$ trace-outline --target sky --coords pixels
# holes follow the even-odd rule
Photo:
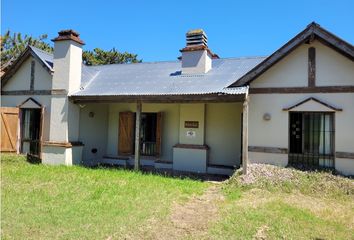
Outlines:
[[[179,50],[185,46],[185,34],[189,29],[203,28],[208,37],[208,47],[222,58],[230,57],[261,56],[270,55],[307,26],[313,20],[326,29],[348,42],[354,45],[354,0],[326,0],[320,1],[312,0],[282,1],[262,0],[225,1],[221,0],[187,1],[183,0],[147,1],[126,0],[122,1],[72,0],[46,1],[38,0],[1,0],[1,34],[9,30],[35,36],[47,33],[49,39],[56,37],[58,31],[65,29],[73,29],[79,32],[82,40],[86,43],[84,50],[91,50],[97,47],[107,50],[115,47],[118,51],[136,53],[144,62],[157,61],[176,60],[180,54]]]

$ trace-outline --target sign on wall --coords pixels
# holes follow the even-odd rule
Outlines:
[[[196,136],[196,132],[194,131],[190,131],[192,130],[186,132],[186,137],[191,138],[195,138]]]
[[[187,128],[199,128],[199,122],[197,121],[185,121],[184,123],[184,127]]]

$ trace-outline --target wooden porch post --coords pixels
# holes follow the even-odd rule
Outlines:
[[[248,156],[248,109],[249,98],[247,94],[244,102],[243,105],[243,122],[242,137],[243,135],[242,142],[242,162],[243,174],[247,175]]]
[[[137,103],[136,114],[135,134],[135,157],[134,168],[135,170],[139,170],[140,166],[140,132],[141,118],[142,104],[139,100]]]

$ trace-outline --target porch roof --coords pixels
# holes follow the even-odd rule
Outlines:
[[[153,96],[180,96],[193,95],[196,97],[202,95],[235,95],[244,94],[248,91],[246,87],[227,88],[232,84],[265,59],[265,57],[249,57],[245,58],[212,59],[212,68],[208,73],[202,74],[181,74],[181,61],[126,64],[117,64],[98,66],[84,66],[82,73],[82,84],[80,90],[70,94],[72,99],[86,99],[95,97],[99,98],[104,97],[124,96],[133,98],[138,96],[151,98]]]

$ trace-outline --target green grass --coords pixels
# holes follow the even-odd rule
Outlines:
[[[169,223],[174,204],[194,200],[192,196],[201,194],[212,184],[188,179],[181,179],[110,168],[91,169],[82,167],[75,167],[36,165],[27,163],[23,156],[9,155],[2,155],[1,204],[1,239],[143,239],[155,236],[153,231],[175,231]],[[185,236],[189,239],[354,239],[354,183],[352,179],[334,176],[328,173],[315,172],[311,173],[295,171],[292,178],[284,181],[261,179],[251,184],[243,184],[237,172],[231,179],[220,186],[225,199],[218,203],[218,213],[211,217],[212,220],[203,235],[197,235],[192,231]],[[168,232],[162,236],[169,236]]]
[[[240,174],[236,173],[231,179],[224,184],[223,191],[226,196],[226,201],[220,206],[221,212],[220,220],[211,226],[210,235],[215,239],[258,239],[278,239],[354,239],[354,182],[352,179],[336,176],[326,172],[305,172],[294,170],[290,170],[294,175],[293,180],[275,181],[270,181],[261,176],[258,180],[250,184],[244,184],[240,179]]]
[[[207,183],[186,179],[177,179],[156,175],[144,174],[126,170],[110,169],[89,169],[81,167],[76,167],[33,165],[26,162],[24,156],[2,155],[1,161],[2,165],[1,198],[2,239],[106,239],[111,236],[115,239],[120,239],[133,232],[137,232],[139,228],[147,224],[150,219],[160,222],[164,221],[168,215],[173,202],[184,201],[194,194],[201,194],[207,186]]]

